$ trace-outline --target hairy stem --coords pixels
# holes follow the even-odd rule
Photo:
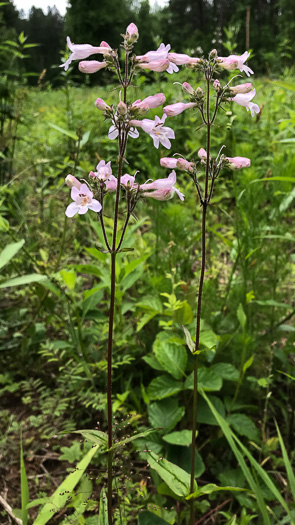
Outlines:
[[[207,151],[206,170],[205,183],[204,198],[201,202],[202,208],[202,251],[201,270],[199,284],[196,323],[196,337],[195,352],[199,351],[200,333],[201,309],[204,277],[206,261],[206,215],[208,203],[208,191],[210,167],[210,134],[212,122],[210,119],[210,78],[207,77],[207,106],[206,110],[207,140]],[[194,493],[194,485],[195,477],[194,473],[195,469],[196,441],[197,415],[197,404],[198,382],[198,354],[196,352],[194,358],[194,379],[193,402],[193,414],[192,437],[191,475],[190,484],[190,493]],[[194,525],[195,518],[194,507],[194,500],[190,499],[190,525]]]

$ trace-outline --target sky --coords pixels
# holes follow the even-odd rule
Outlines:
[[[55,5],[59,11],[61,15],[64,15],[66,11],[66,7],[68,3],[67,0],[12,0],[18,10],[24,9],[26,15],[32,6],[38,7],[43,9],[44,13],[47,13],[47,6],[53,7]],[[156,2],[161,7],[165,5],[168,0],[150,0],[150,5],[154,6]]]

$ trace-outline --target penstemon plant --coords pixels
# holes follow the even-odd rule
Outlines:
[[[161,106],[167,100],[162,92],[131,103],[128,98],[128,90],[136,72],[143,70],[172,72],[178,70],[177,66],[169,57],[170,46],[161,45],[157,51],[151,51],[141,56],[133,55],[133,47],[139,36],[137,26],[131,22],[123,36],[122,50],[123,54],[121,67],[121,56],[104,41],[97,47],[88,44],[74,45],[68,36],[67,41],[71,54],[62,66],[66,71],[73,60],[79,60],[79,70],[84,73],[94,73],[103,68],[111,69],[119,79],[120,99],[116,106],[107,104],[103,99],[99,98],[95,101],[96,108],[104,113],[104,118],[112,121],[108,134],[109,140],[118,140],[117,176],[113,175],[110,161],[101,160],[94,171],[89,172],[88,180],[79,180],[70,173],[66,178],[66,183],[71,189],[71,197],[73,201],[66,209],[66,216],[70,218],[77,214],[84,215],[89,209],[98,215],[105,244],[105,252],[110,253],[111,263],[110,273],[111,277],[108,341],[107,392],[108,435],[107,440],[108,462],[108,480],[107,485],[108,521],[109,525],[113,524],[112,491],[113,446],[112,409],[112,353],[114,336],[115,280],[116,257],[119,252],[130,250],[122,247],[126,231],[131,217],[139,200],[148,197],[163,201],[170,199],[176,192],[182,201],[185,196],[175,187],[176,175],[173,170],[167,178],[141,184],[135,181],[136,174],[124,173],[124,166],[128,164],[126,156],[128,137],[135,138],[139,136],[138,127],[151,136],[155,147],[159,148],[160,143],[167,148],[171,147],[170,139],[175,138],[173,130],[165,125],[166,114],[161,119],[156,115],[155,120],[139,119],[151,109]],[[111,193],[115,193],[112,239],[108,238],[104,220],[104,198]],[[119,232],[119,214],[125,206],[125,223]],[[90,60],[83,60],[94,54],[102,54],[105,59],[101,62]]]
[[[202,122],[201,127],[206,127],[206,149],[202,148],[198,151],[198,159],[192,162],[180,157],[162,158],[160,162],[163,167],[184,169],[192,179],[196,188],[202,210],[201,269],[200,273],[197,300],[196,327],[196,339],[194,344],[189,333],[185,328],[187,342],[194,358],[194,380],[192,418],[192,447],[190,489],[190,495],[194,494],[194,474],[196,443],[198,376],[198,356],[202,351],[200,347],[200,328],[203,288],[206,265],[206,221],[207,213],[213,194],[215,183],[221,172],[225,168],[236,170],[250,166],[250,159],[242,157],[228,157],[222,154],[223,146],[216,156],[211,154],[211,130],[219,110],[226,101],[233,101],[251,111],[252,118],[260,111],[259,106],[251,101],[256,93],[251,83],[245,83],[234,86],[231,83],[235,76],[223,86],[217,77],[223,69],[230,71],[237,69],[249,76],[254,73],[245,63],[251,53],[245,52],[242,56],[234,55],[219,58],[215,49],[209,53],[208,59],[201,58],[197,59],[196,63],[192,63],[192,58],[187,55],[174,53],[175,64],[185,64],[196,72],[198,77],[203,76],[206,86],[205,93],[201,87],[193,88],[187,81],[182,84],[183,91],[189,95],[189,102],[181,102],[163,107],[164,114],[168,116],[175,116],[188,109],[194,109],[200,113]],[[190,524],[194,525],[194,499],[190,497]],[[211,103],[212,93],[215,100]]]

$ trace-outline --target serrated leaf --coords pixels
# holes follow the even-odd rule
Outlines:
[[[143,357],[142,359],[150,366],[155,370],[164,371],[164,369],[162,365],[159,362],[154,354],[148,354],[148,355]]]
[[[222,378],[216,374],[213,370],[205,367],[200,367],[198,371],[198,388],[201,388],[206,391],[217,391],[221,389],[222,385]],[[185,388],[193,390],[194,386],[194,371],[188,377],[185,382]]]
[[[164,400],[151,403],[148,407],[148,412],[149,420],[152,426],[157,427],[162,427],[165,431],[167,433],[172,430],[181,419],[184,415],[185,411],[185,407],[179,407],[176,399],[169,398]]]
[[[164,369],[176,379],[180,379],[184,376],[187,362],[187,354],[185,348],[171,341],[169,334],[163,333],[158,336],[153,346],[153,350],[155,354],[157,359]]]
[[[223,379],[231,381],[237,381],[239,378],[239,372],[232,364],[228,363],[216,363],[211,366],[211,369],[215,374],[219,376]]]
[[[166,375],[162,375],[152,380],[148,387],[147,391],[148,395],[151,400],[158,400],[166,398],[171,396],[177,393],[182,390],[182,386],[180,382],[170,376]]]
[[[181,446],[185,446],[187,447],[191,445],[192,443],[192,431],[190,430],[183,430],[179,431],[176,431],[171,433],[164,436],[163,435],[163,440],[170,444]]]
[[[253,422],[249,417],[244,414],[234,413],[236,414],[231,414],[227,417],[227,421],[235,430],[239,435],[246,436],[247,438],[256,442],[259,440],[259,434],[258,430]]]

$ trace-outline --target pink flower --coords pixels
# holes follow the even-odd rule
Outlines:
[[[138,28],[137,27],[134,23],[130,23],[127,28],[126,30],[126,34],[127,40],[131,43],[133,43],[137,41],[139,36]]]
[[[145,67],[143,67],[143,64],[139,64],[139,66],[145,69],[151,69],[155,71],[159,71],[159,69],[154,69],[147,67],[147,63],[152,63],[154,68],[156,62],[160,61],[164,64],[163,60],[168,60],[168,66],[161,70],[162,71],[166,69],[168,73],[178,72],[179,68],[169,58],[169,52],[171,47],[169,43],[166,47],[164,43],[162,43],[156,51],[150,51],[143,55],[135,57],[142,63],[145,63]],[[164,67],[164,65],[161,66]]]
[[[75,178],[75,177],[70,174],[65,178],[65,181],[66,185],[70,188],[76,187],[79,191],[80,190],[81,184],[81,182]]]
[[[113,49],[111,47],[107,42],[103,41],[100,43],[100,47],[104,48],[108,48],[109,52]],[[106,54],[108,53],[103,53]]]
[[[169,60],[175,64],[178,65],[191,64],[195,64],[199,62],[200,60],[199,58],[195,57],[191,57],[185,54],[173,53],[169,53],[168,56]]]
[[[110,109],[110,105],[109,107],[104,100],[100,98],[97,98],[95,102],[95,105],[99,110],[104,111],[108,109]]]
[[[163,112],[168,116],[175,116],[181,113],[187,109],[189,109],[194,107],[198,104],[192,102],[190,103],[178,103],[166,106],[163,108]]]
[[[255,114],[255,113],[259,113],[260,109],[258,105],[254,103],[250,102],[254,97],[256,93],[256,91],[254,88],[251,92],[242,94],[238,94],[234,97],[227,99],[235,102],[239,105],[246,107],[247,111],[250,110],[252,118],[253,116],[254,118]]]
[[[249,92],[252,91],[253,87],[251,83],[245,83],[235,86],[230,86],[231,91],[235,94],[244,94]]]
[[[105,188],[109,191],[115,191],[117,188],[117,178],[112,175],[111,175],[105,183]]]
[[[194,163],[192,162],[187,161],[187,160],[182,158],[178,158],[176,167],[184,171],[192,172],[194,168]]]
[[[101,181],[105,181],[110,178],[112,174],[111,161],[110,161],[106,164],[105,160],[101,160],[96,167],[96,172],[90,172],[89,176],[97,179]]]
[[[166,99],[165,95],[162,93],[157,93],[157,94],[147,97],[141,101],[140,99],[136,101],[132,104],[132,107],[141,108],[147,106],[148,106],[149,109],[153,109],[158,107],[164,103]]]
[[[70,37],[67,37],[67,44],[71,52],[72,52],[69,57],[65,63],[60,65],[60,67],[64,67],[65,71],[67,71],[70,65],[73,60],[82,60],[88,57],[93,54],[100,53],[106,55],[110,53],[110,47],[95,47],[91,45],[87,44],[73,44],[70,39]]]
[[[174,169],[167,178],[163,179],[159,179],[151,183],[146,183],[140,186],[140,190],[143,191],[142,196],[145,197],[151,197],[157,200],[167,200],[173,197],[174,193],[176,192],[180,199],[184,201],[184,196],[178,189],[174,187],[176,180],[176,174]]]
[[[230,157],[226,157],[226,158],[229,163],[228,167],[234,170],[243,168],[248,167],[252,164],[251,163],[250,159],[242,157],[236,157],[232,158]]]
[[[70,204],[67,208],[65,213],[67,217],[72,217],[77,214],[85,214],[89,209],[96,212],[100,212],[102,207],[99,201],[93,198],[93,193],[91,192],[86,184],[81,184],[80,190],[73,185],[71,192],[71,197],[74,202]]]
[[[92,60],[94,61],[80,61],[78,67],[81,72],[90,74],[93,73],[94,73],[107,66],[107,63],[103,61],[103,62],[96,61]]]
[[[160,159],[160,165],[167,168],[174,169],[176,168],[177,160],[179,159],[174,158],[164,157]]]
[[[121,177],[120,182],[124,187],[128,189],[137,188],[138,186],[137,182],[136,184],[135,181],[135,176],[132,176],[128,174],[126,174]]]
[[[194,93],[194,90],[190,84],[186,82],[185,81],[182,85],[183,90],[187,93],[191,95],[195,94]]]
[[[168,59],[164,59],[157,61],[153,61],[145,63],[141,63],[137,65],[142,69],[146,69],[157,72],[162,72],[166,70],[168,70],[170,63]]]
[[[221,85],[219,80],[217,79],[215,79],[213,83],[213,88],[217,91],[219,90]]]
[[[249,58],[250,54],[249,52],[245,51],[243,55],[239,56],[240,55],[231,55],[227,57],[218,57],[218,60],[219,66],[227,70],[239,69],[241,72],[245,71],[246,75],[249,76],[254,73],[248,66],[244,65],[244,62]]]
[[[199,159],[200,157],[202,160],[206,160],[207,158],[207,154],[206,149],[205,151],[202,147],[198,152]]]
[[[171,143],[169,139],[174,139],[175,135],[174,131],[170,128],[164,126],[167,115],[164,114],[161,120],[157,115],[154,121],[149,119],[143,119],[142,121],[136,120],[131,120],[130,123],[131,126],[142,127],[143,131],[147,133],[152,137],[155,147],[158,148],[160,143],[168,149],[171,148]]]

